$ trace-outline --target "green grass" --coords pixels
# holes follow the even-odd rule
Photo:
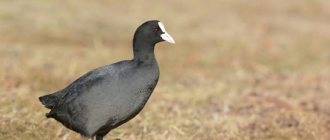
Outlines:
[[[169,33],[174,36],[177,44],[173,45],[165,43],[157,44],[156,55],[160,66],[161,76],[158,85],[143,111],[136,118],[108,134],[106,139],[159,140],[324,140],[330,139],[330,38],[329,20],[330,14],[330,2],[326,0],[294,0],[290,1],[278,0],[259,1],[255,0],[246,1],[242,0],[176,1],[127,1],[109,1],[103,0],[82,2],[77,0],[60,1],[52,0],[32,0],[28,1],[16,0],[8,1],[0,0],[0,139],[29,140],[46,139],[73,140],[84,139],[79,135],[74,133],[53,120],[47,120],[44,115],[47,111],[39,102],[37,97],[61,89],[81,75],[94,68],[132,57],[131,40],[136,27],[147,19],[159,19],[163,21]]]

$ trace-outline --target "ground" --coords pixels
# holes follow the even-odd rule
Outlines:
[[[108,0],[87,1],[73,0],[62,1],[54,0],[14,0],[8,1],[0,0],[0,139],[25,140],[77,140],[85,139],[55,121],[45,118],[46,109],[38,102],[38,97],[63,88],[81,75],[94,68],[126,59],[132,59],[131,40],[136,27],[148,19],[158,19],[164,22],[168,32],[176,39],[177,44],[162,43],[156,46],[156,54],[160,67],[161,76],[158,85],[143,111],[134,119],[108,134],[106,139],[139,140],[330,140],[330,134],[330,19],[330,1],[326,0],[269,0],[265,1],[255,0],[219,0],[195,1],[155,0],[132,1],[124,0],[120,1]]]

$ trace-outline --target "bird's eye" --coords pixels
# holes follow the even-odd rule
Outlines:
[[[160,30],[161,29],[157,26],[153,26],[153,30],[152,28],[153,32],[156,32]]]

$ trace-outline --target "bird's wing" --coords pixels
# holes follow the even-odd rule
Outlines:
[[[125,64],[129,62],[125,61],[121,61],[110,65],[104,66],[93,70],[85,74],[73,82],[68,86],[61,91],[63,93],[59,93],[57,94],[61,95],[60,100],[62,102],[69,102],[73,99],[74,99],[78,96],[85,93],[91,89],[93,87],[105,81],[109,82],[110,81],[119,74],[121,70],[125,68]]]
[[[99,68],[98,68],[87,73],[82,76],[70,84],[70,85],[63,89],[55,92],[51,94],[39,97],[39,99],[45,107],[50,109],[62,103],[66,100],[70,100],[74,98],[78,95],[85,89],[92,86],[98,82],[96,81],[99,81],[103,79],[103,75],[104,76],[108,73],[112,73],[111,72],[107,72],[107,69],[111,69],[110,66],[104,66]]]

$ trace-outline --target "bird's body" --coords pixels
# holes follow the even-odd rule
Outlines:
[[[87,73],[63,89],[54,93],[39,98],[44,105],[51,110],[51,111],[45,115],[49,118],[53,118],[62,123],[64,126],[77,132],[84,136],[91,138],[95,136],[100,140],[111,130],[130,120],[140,112],[146,103],[154,89],[158,81],[159,75],[159,70],[157,62],[154,55],[154,45],[162,40],[151,40],[145,36],[151,33],[143,31],[143,29],[149,26],[150,22],[154,25],[154,21],[149,21],[139,27],[134,37],[133,45],[134,49],[134,59],[122,61],[95,69]],[[142,33],[138,30],[142,27]]]
[[[47,114],[47,117],[51,117],[61,122],[65,126],[78,132],[82,132],[81,134],[88,137],[95,135],[102,129],[107,132],[107,128],[101,128],[106,125],[110,128],[114,128],[132,118],[141,111],[156,85],[159,77],[159,72],[157,64],[141,64],[133,60],[129,61],[123,61],[96,69],[86,74],[61,91],[55,93],[56,98],[62,99],[57,107]]]

